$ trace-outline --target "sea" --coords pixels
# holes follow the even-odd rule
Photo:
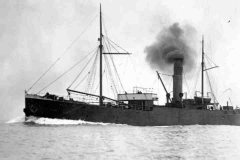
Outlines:
[[[31,117],[27,120],[23,117],[18,117],[8,121],[0,123],[0,160],[57,160],[61,159],[72,160],[103,160],[107,159],[111,160],[140,159],[138,160],[167,159],[179,160],[184,159],[213,159],[240,160],[240,126],[208,125],[173,126],[160,126],[152,127],[148,126],[144,127],[132,126],[121,124],[95,123],[83,121],[63,120]]]

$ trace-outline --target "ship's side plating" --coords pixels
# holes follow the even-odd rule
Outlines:
[[[27,116],[31,116],[53,118],[64,119],[83,120],[87,121],[96,122],[112,123],[133,125],[140,126],[158,126],[181,125],[192,125],[196,124],[203,125],[209,124],[210,125],[240,125],[240,115],[239,111],[235,110],[229,110],[231,111],[223,110],[212,110],[192,109],[176,108],[172,108],[164,106],[154,106],[150,109],[138,108],[140,109],[134,109],[126,108],[118,106],[112,107],[114,106],[109,107],[105,106],[91,105],[85,103],[73,101],[69,101],[69,100],[65,102],[57,100],[48,100],[34,96],[26,95],[25,102],[25,107],[24,111]]]

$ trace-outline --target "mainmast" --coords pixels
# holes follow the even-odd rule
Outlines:
[[[101,106],[103,105],[103,101],[102,97],[103,99],[102,94],[102,47],[103,49],[102,40],[102,18],[101,7],[101,3],[100,6],[100,37],[99,39],[100,43],[99,47],[100,51],[100,86],[99,101],[99,105]]]
[[[202,66],[202,91],[201,89],[202,97],[202,104],[204,104],[204,36],[202,36],[202,64],[201,62]]]

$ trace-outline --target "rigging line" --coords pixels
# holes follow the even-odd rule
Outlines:
[[[112,94],[114,94],[118,93],[117,90],[119,90],[116,86],[115,82],[114,81],[114,76],[116,75],[113,75],[111,70],[107,55],[105,55],[105,57],[104,57],[106,62],[106,66],[109,68],[107,68],[109,73],[111,77],[111,81],[112,79],[111,83],[112,82],[114,87],[116,91],[114,92],[117,92]],[[104,44],[105,44],[108,51],[109,53],[110,47],[110,45],[108,49],[106,42],[105,43],[105,38],[104,40]],[[112,89],[114,88],[112,87],[111,87]],[[110,58],[111,60],[111,57]]]
[[[97,68],[96,65],[93,73],[92,83],[93,82],[90,89],[89,93],[92,93],[93,88],[95,83],[96,71]]]
[[[105,23],[105,19],[103,18],[104,31],[105,31],[107,38],[108,36],[108,35]],[[109,46],[109,51],[111,51],[110,44],[110,42],[108,40],[107,42]]]
[[[157,72],[161,75],[163,75],[172,77],[174,75],[165,74]]]
[[[105,23],[105,17],[103,16],[102,20],[103,18],[103,22],[104,30],[107,36],[108,36],[107,31],[107,29]]]
[[[206,73],[208,80],[211,92],[212,92],[214,99],[218,102],[213,91],[212,87],[209,76],[207,70]]]
[[[112,43],[114,44],[126,52],[128,53],[130,53],[118,45],[108,38],[109,37],[103,36],[105,37]]]
[[[136,70],[135,65],[133,64],[134,62],[131,57],[130,55],[127,56],[131,58],[130,59],[132,63],[130,63],[134,65],[133,66],[134,72],[136,73],[137,79],[139,80],[138,83],[139,81],[141,88],[143,86],[141,82],[141,80],[138,75],[137,73],[138,73]]]
[[[199,68],[197,72],[196,77],[195,86],[193,83],[194,86],[193,91],[193,93],[195,89],[196,90],[197,83],[200,76],[199,77],[200,73],[199,75],[201,68]]]
[[[105,39],[103,39],[103,41],[109,53],[110,50],[111,52],[111,49],[108,41]],[[107,45],[106,40],[108,43]]]
[[[110,55],[111,60],[113,64],[115,71],[117,75],[118,80],[123,90],[124,92],[125,90],[122,83],[120,79],[120,77],[117,70],[114,62],[113,59],[112,55]],[[108,40],[105,41],[107,41],[109,46],[112,46],[119,54],[119,51],[108,41],[110,41],[114,44],[116,45],[120,48],[126,52],[127,52],[127,51],[123,49],[119,46],[106,37]],[[107,31],[105,31],[106,33],[107,36]],[[111,49],[106,48],[109,50]]]
[[[111,60],[113,64],[115,71],[117,75],[117,77],[123,90],[124,92],[125,90],[120,79],[120,77],[117,70],[112,56],[110,55]],[[109,44],[119,53],[119,52],[110,42]]]
[[[183,73],[186,84],[186,85],[188,89],[188,93],[190,93],[190,91],[186,78],[185,74]]]
[[[93,71],[92,75],[93,73],[92,80],[91,79],[92,83],[89,90],[89,93],[92,93],[93,87],[95,83],[96,72],[97,68],[97,64],[96,63],[98,62],[95,62],[95,66],[93,70]],[[98,59],[98,56],[97,57]]]
[[[198,79],[200,69],[199,71],[199,68],[198,63],[197,63],[194,65],[194,69],[192,73],[196,73],[192,75],[194,76],[193,77],[190,83],[190,89],[193,93],[196,88],[196,84],[194,83],[197,83],[193,80]],[[200,61],[200,56],[197,56],[197,58],[196,62],[198,62]],[[198,52],[199,53],[203,52],[201,51],[202,49],[200,46]],[[195,84],[195,88],[194,86]]]
[[[158,78],[155,76],[156,77],[152,85],[150,85],[154,88],[155,83]]]
[[[89,27],[91,25],[98,15],[98,13],[89,24],[80,34],[77,38],[73,41],[72,42],[67,48],[60,56],[48,69],[44,72],[42,76],[39,77],[41,78],[38,78],[36,82],[27,90],[27,92],[31,90],[32,88],[33,87],[37,84],[48,71],[62,58],[62,56],[66,54],[67,52],[72,46],[83,34]]]
[[[89,60],[87,63],[81,71],[70,85],[68,88],[69,89],[72,85],[78,78],[85,69],[86,67],[93,58],[94,56],[97,52],[96,50],[93,55]]]
[[[212,67],[211,62],[210,64],[210,59],[206,58],[206,60],[207,60],[210,67]],[[216,66],[216,65],[215,64],[215,66]]]
[[[195,90],[194,85],[195,81],[193,80],[198,79],[196,77],[198,76],[199,72],[199,67],[196,66],[198,65],[195,65],[193,73],[196,73],[192,75],[194,76],[193,77],[190,83],[190,90],[193,90],[191,91]],[[199,60],[199,56],[198,58],[197,62]],[[195,84],[195,86],[196,86],[196,85]],[[191,93],[190,92],[190,94],[191,94]]]
[[[99,82],[96,87],[94,92],[92,93],[95,94],[96,94],[96,92],[100,84]],[[103,77],[106,71],[106,65],[105,68],[103,72],[103,76],[102,74]]]
[[[171,76],[171,80],[169,84],[168,91],[170,91],[170,88],[173,81],[173,78]]]
[[[207,54],[203,54],[206,55],[207,59],[208,59],[216,66],[217,66],[208,56]]]
[[[109,44],[111,46],[113,47],[111,48],[114,48],[116,52],[120,53],[119,52],[116,48],[117,47],[115,47],[110,43],[109,42],[109,40],[107,40]]]
[[[96,54],[93,64],[90,70],[90,73],[87,80],[87,84],[85,88],[85,92],[88,93],[88,92],[91,93],[89,91],[91,87],[93,75],[95,74],[96,68],[96,63],[98,56],[98,54]]]
[[[96,48],[88,54],[82,59],[75,64],[69,69],[66,71],[56,79],[53,81],[48,85],[41,90],[36,94],[38,94],[45,89],[55,82],[63,76],[68,72],[75,67],[86,58],[92,53],[94,53],[92,52],[98,48],[99,47]]]
[[[115,94],[114,89],[111,84],[109,88],[109,85],[107,85],[108,94],[109,92],[110,94],[109,89],[110,88],[114,97],[115,95],[116,97],[116,92]],[[110,77],[110,75],[106,74],[106,80],[108,84],[110,84],[112,83],[108,81],[110,80],[111,82]],[[105,54],[104,56],[106,56]]]
[[[232,106],[233,106],[232,102],[229,96],[229,100]]]
[[[231,88],[229,88],[225,90],[220,96],[220,98],[223,94],[229,90],[231,93],[232,96],[232,92]]]
[[[85,79],[89,74],[90,73],[89,71],[87,75],[86,73],[86,76],[81,80],[83,81],[80,81],[74,89],[75,90]]]
[[[91,82],[92,80],[92,82],[90,86],[89,93],[92,93],[93,89],[94,86],[96,82],[95,81],[97,66],[97,62],[100,55],[98,57],[98,53],[96,56],[96,59],[94,63],[95,63],[94,66],[92,76]]]
[[[125,77],[125,76],[126,71],[125,73],[127,65],[128,64],[128,60],[129,58],[127,56],[127,60],[125,64],[124,70],[123,74],[124,73],[123,77]]]
[[[112,72],[110,66],[108,59],[106,55],[104,55],[105,61],[107,66],[107,70],[110,76],[112,84],[114,88],[114,90],[117,94],[118,92],[114,81]]]
[[[121,86],[123,90],[124,92],[125,90],[122,83],[120,79],[120,77],[116,68],[116,66],[114,62],[113,58],[110,54],[110,58],[114,67],[115,71],[117,75],[118,81],[119,81]],[[115,48],[116,47],[111,46],[117,51],[118,52]],[[110,45],[111,45],[111,44],[110,43]]]

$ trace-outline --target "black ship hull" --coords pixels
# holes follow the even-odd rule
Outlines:
[[[240,114],[239,110],[212,110],[194,109],[178,108],[163,106],[157,106],[153,105],[152,107],[148,108],[131,109],[127,108],[112,106],[111,107],[87,104],[82,102],[66,100],[55,100],[47,99],[31,96],[25,96],[25,106],[24,110],[26,117],[32,116],[49,118],[66,119],[77,120],[81,120],[93,122],[113,123],[120,124],[125,124],[137,126],[160,126],[183,125],[197,125],[195,124],[203,125],[240,125]]]

